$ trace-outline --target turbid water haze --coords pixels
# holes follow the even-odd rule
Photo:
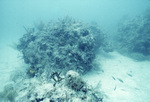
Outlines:
[[[24,0],[1,0],[0,3],[0,36],[1,43],[7,39],[11,39],[14,38],[14,41],[17,36],[19,36],[20,37],[24,31],[23,26],[29,27],[33,27],[34,22],[42,21],[46,22],[50,20],[53,20],[64,17],[64,16],[68,16],[84,21],[88,23],[93,21],[98,23],[104,30],[110,33],[110,32],[114,32],[114,30],[119,20],[124,16],[134,16],[139,14],[143,12],[146,8],[150,7],[150,1],[148,0]]]

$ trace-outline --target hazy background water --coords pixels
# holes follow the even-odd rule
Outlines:
[[[65,16],[69,16],[86,22],[88,23],[93,21],[99,23],[102,29],[104,29],[107,33],[111,34],[115,33],[117,26],[118,21],[124,17],[128,16],[127,15],[132,17],[133,16],[138,15],[143,12],[148,7],[150,7],[150,1],[148,0],[0,0],[0,44],[5,43],[11,43],[13,40],[14,42],[20,37],[21,37],[24,32],[25,32],[23,26],[27,27],[31,27],[33,26],[35,22],[43,21],[45,22],[56,19],[61,18]]]

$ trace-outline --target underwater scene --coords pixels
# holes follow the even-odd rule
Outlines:
[[[150,33],[150,0],[0,0],[0,102],[150,102]]]

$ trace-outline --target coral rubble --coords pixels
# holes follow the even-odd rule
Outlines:
[[[54,84],[49,82],[45,83],[44,83],[34,78],[29,81],[25,81],[19,85],[22,86],[17,89],[17,93],[20,94],[16,97],[16,101],[19,102],[103,102],[103,97],[102,93],[94,91],[80,76],[79,73],[75,72],[71,70],[67,72],[66,76],[60,76],[63,77],[61,81],[55,83],[55,85],[52,85]]]

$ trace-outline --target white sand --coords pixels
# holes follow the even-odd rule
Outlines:
[[[17,71],[24,70],[26,66],[23,61],[23,60],[20,56],[20,52],[16,50],[11,47],[9,46],[11,45],[4,43],[6,44],[2,44],[1,42],[0,47],[0,91],[2,91],[2,89],[6,84],[10,83],[10,75],[16,72]]]
[[[112,52],[112,53],[101,55],[98,56],[97,60],[101,65],[101,69],[103,69],[104,73],[101,73],[97,71],[92,73],[89,73],[89,75],[86,75],[85,79],[89,81],[88,82],[94,86],[95,86],[100,80],[101,84],[100,90],[104,92],[106,95],[104,100],[106,101],[104,102],[150,102],[150,97],[149,99],[150,93],[150,84],[149,86],[150,80],[150,62],[148,61],[138,62],[131,59],[127,57],[121,55],[116,52]]]
[[[116,52],[111,52],[113,53],[99,55],[96,60],[99,64],[100,62],[100,67],[105,72],[98,71],[94,71],[84,76],[85,80],[90,84],[94,86],[95,86],[100,82],[102,87],[98,88],[106,94],[104,98],[105,102],[150,102],[149,95],[150,97],[150,84],[149,86],[150,80],[150,61],[145,61],[141,62],[135,61],[127,57],[121,55]],[[1,46],[0,55],[0,82],[1,80],[0,87],[2,91],[2,87],[8,83],[9,83],[9,80],[10,74],[17,70],[25,69],[26,65],[24,64],[22,59],[19,57],[19,52],[13,49],[7,45],[3,46]]]

